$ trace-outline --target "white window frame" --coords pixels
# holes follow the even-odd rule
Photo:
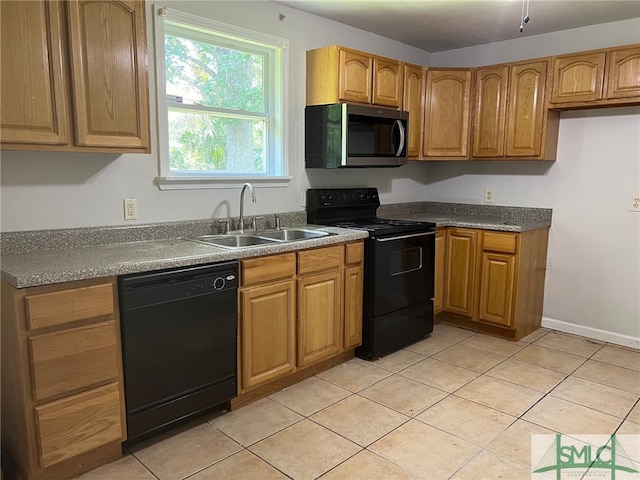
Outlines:
[[[258,185],[274,187],[286,187],[292,178],[288,174],[288,144],[287,125],[285,114],[288,110],[288,97],[285,83],[288,78],[288,40],[230,25],[167,8],[159,5],[153,5],[155,40],[156,89],[158,134],[159,175],[156,179],[156,183],[161,190],[215,188],[238,188],[248,181]],[[275,166],[271,171],[264,175],[240,174],[174,174],[170,169],[168,130],[168,112],[169,104],[166,91],[165,40],[165,21],[186,25],[196,29],[195,34],[206,35],[214,31],[217,40],[228,39],[230,46],[234,38],[239,38],[246,42],[253,42],[264,51],[264,45],[274,47],[267,56],[269,60],[265,70],[270,77],[266,82],[265,94],[271,107],[267,124],[267,148],[268,164]]]

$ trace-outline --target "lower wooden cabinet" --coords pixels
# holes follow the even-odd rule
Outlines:
[[[344,275],[344,350],[349,350],[362,344],[362,338],[363,300],[363,284],[364,280],[363,259],[363,242],[346,244],[345,266]]]
[[[436,262],[436,306],[439,285],[444,286],[444,297],[442,310],[446,316],[446,320],[470,328],[516,340],[520,339],[541,326],[548,237],[548,227],[519,233],[490,231],[464,228],[446,228],[446,243],[436,244],[436,259],[445,256],[444,262]]]
[[[239,351],[241,379],[239,393],[252,395],[254,391],[280,380],[286,383],[286,378],[294,373],[335,357],[360,345],[362,337],[363,258],[363,241],[289,253],[241,260]]]
[[[20,475],[26,480],[70,478],[122,456],[121,444],[126,438],[121,351],[116,277],[20,289],[2,283],[2,444],[16,461]]]
[[[436,230],[435,249],[435,269],[434,292],[434,313],[436,314],[442,312],[444,308],[444,291],[445,281],[446,259],[446,228],[439,228]]]
[[[104,445],[122,440],[122,422],[120,412],[120,404],[121,398],[117,382],[39,406],[34,408],[41,468],[46,468],[84,453],[90,452]]]
[[[513,324],[513,306],[515,283],[515,270],[516,260],[515,255],[510,255],[483,251],[481,265],[480,296],[478,317],[480,321],[490,322],[511,328]]]
[[[477,270],[477,257],[478,231],[470,229],[449,228],[446,233],[446,274],[444,294],[444,311],[470,317],[473,316],[474,301],[476,282],[475,278]]]
[[[295,280],[291,280],[250,288],[240,291],[241,320],[240,324],[241,388],[247,390],[292,372],[295,368],[295,351],[296,339],[295,316]]]

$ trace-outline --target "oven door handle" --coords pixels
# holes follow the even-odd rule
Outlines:
[[[429,232],[428,232],[412,234],[397,236],[381,238],[376,238],[374,239],[378,242],[384,242],[396,240],[400,240],[404,239],[424,236],[435,235],[436,233],[435,231],[431,231]]]

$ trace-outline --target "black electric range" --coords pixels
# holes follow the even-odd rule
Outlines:
[[[424,338],[433,331],[433,319],[435,223],[379,218],[375,214],[380,204],[377,188],[357,188],[353,189],[307,189],[307,223],[365,230],[370,234],[365,240],[363,318],[363,344],[356,349],[356,355],[362,358],[374,359],[403,348]]]

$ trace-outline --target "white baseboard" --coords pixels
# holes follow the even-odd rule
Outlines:
[[[543,317],[541,323],[542,327],[603,341],[632,348],[640,349],[640,338],[620,334],[595,328],[554,319],[547,317]]]

